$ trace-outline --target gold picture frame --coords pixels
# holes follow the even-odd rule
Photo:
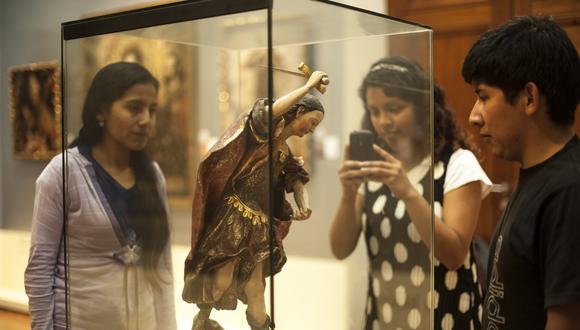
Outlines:
[[[61,152],[61,114],[60,67],[57,61],[35,63],[9,68],[8,76],[9,80],[9,89],[10,111],[12,131],[12,144],[13,158],[21,160],[47,160]]]

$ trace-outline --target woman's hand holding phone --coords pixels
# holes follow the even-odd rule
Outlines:
[[[338,175],[341,182],[342,188],[345,195],[354,197],[359,187],[364,181],[364,175],[361,169],[363,162],[355,160],[350,160],[350,149],[349,145],[345,145],[343,155],[343,161],[338,171]]]
[[[363,162],[363,166],[360,171],[368,179],[374,181],[381,182],[388,186],[394,196],[404,200],[418,193],[409,180],[401,162],[387,151],[376,145],[373,145],[373,150],[379,155],[382,160],[370,161]]]

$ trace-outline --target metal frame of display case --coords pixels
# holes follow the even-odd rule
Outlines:
[[[199,19],[263,9],[272,9],[272,0],[189,0],[122,12],[62,23],[62,40],[70,40],[103,34],[119,32],[136,29]],[[424,28],[431,29],[429,26],[374,12],[348,5],[328,0],[310,0],[345,8]]]

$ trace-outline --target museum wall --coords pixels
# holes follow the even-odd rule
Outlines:
[[[142,0],[119,0],[85,1],[64,0],[46,1],[30,0],[14,1],[2,0],[0,14],[0,39],[2,52],[0,59],[1,94],[0,133],[1,152],[0,161],[1,176],[0,211],[0,226],[5,229],[26,230],[30,228],[32,212],[32,203],[34,192],[34,181],[48,161],[16,160],[12,157],[12,134],[7,83],[8,71],[10,67],[33,63],[60,60],[60,23],[78,19],[83,15],[146,2]]]

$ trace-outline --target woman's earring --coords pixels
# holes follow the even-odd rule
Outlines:
[[[104,121],[100,120],[98,122],[98,126],[101,128],[105,127],[104,126]]]

